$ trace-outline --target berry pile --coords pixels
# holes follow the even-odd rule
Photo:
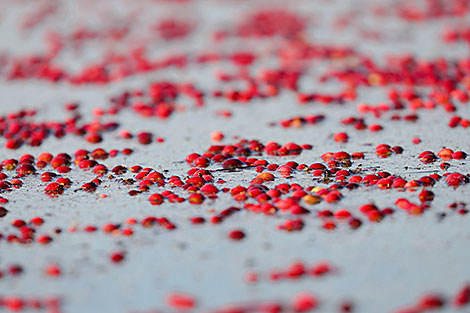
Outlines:
[[[470,308],[470,280],[468,244],[470,236],[470,51],[470,11],[466,0],[336,1],[293,0],[286,5],[261,1],[204,0],[80,1],[13,1],[0,7],[0,93],[0,208],[0,312],[118,312],[131,313],[172,312],[246,313],[315,312],[418,313]]]

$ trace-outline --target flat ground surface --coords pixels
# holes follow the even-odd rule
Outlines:
[[[285,312],[302,311],[295,299],[304,292],[319,300],[314,312],[341,312],[341,303],[353,303],[353,312],[377,313],[409,308],[411,313],[427,311],[419,299],[432,293],[445,301],[439,312],[467,312],[454,306],[455,295],[470,279],[470,214],[464,214],[470,197],[469,158],[422,162],[418,156],[424,151],[438,152],[443,148],[470,153],[469,62],[470,15],[467,1],[374,1],[370,0],[216,1],[25,1],[0,1],[0,68],[1,160],[16,159],[31,153],[37,173],[23,176],[3,165],[4,181],[21,180],[23,186],[4,186],[1,196],[9,201],[2,205],[8,212],[0,221],[0,312],[14,310],[78,313],[135,312],[175,312],[182,308],[170,303],[171,293],[182,293],[195,300],[191,312],[214,312],[237,307],[243,312],[261,312],[260,303],[281,303]],[[326,164],[325,152],[363,152],[364,158],[330,166],[316,177],[312,171],[293,168],[289,175],[244,163],[241,168],[223,170],[223,164],[212,161],[206,168],[219,192],[195,206],[188,199],[192,193],[170,183],[170,176],[179,176],[184,184],[193,165],[184,160],[191,153],[204,154],[211,145],[234,145],[242,139],[313,146],[297,155],[270,156],[265,149],[250,156],[280,165],[292,161],[309,166],[314,163]],[[274,174],[274,181],[258,181],[269,190],[281,184],[297,184],[322,202],[313,205],[293,191],[261,200],[248,191],[238,197],[228,190],[239,185],[248,188],[260,171]],[[111,172],[98,178],[103,182],[91,193],[80,187],[99,176],[91,169],[81,169],[73,154],[79,149],[90,151],[99,148],[120,151],[116,156],[97,161]],[[139,181],[124,185],[122,178],[136,178],[136,173],[110,174],[115,165],[149,167],[165,175],[164,181],[132,196],[128,192],[139,189]],[[271,279],[273,271],[287,271],[295,261],[308,267],[325,261],[336,270],[319,277],[305,274],[298,278]],[[460,172],[456,187],[444,176],[432,186],[385,188],[399,177],[407,181],[434,174],[443,175]],[[54,198],[44,192],[49,183],[40,179],[43,172],[53,172],[70,179],[73,184]],[[339,181],[386,171],[392,175],[386,186],[359,182],[354,190],[337,185]],[[41,152],[73,156],[66,174],[48,164],[43,168],[36,163]],[[167,81],[178,95],[149,96],[149,85]],[[148,196],[170,190],[185,201],[178,203],[165,198],[161,205],[151,205]],[[351,228],[351,218],[322,217],[320,212],[344,210],[363,222],[359,228]],[[376,154],[378,144],[403,147],[403,153],[383,158]],[[150,216],[165,217],[177,227],[170,231],[162,222],[146,227],[140,222]],[[296,232],[279,229],[279,225],[300,217],[305,226]],[[299,216],[278,201],[289,198],[307,211]],[[210,219],[231,206],[240,209],[216,225]],[[117,110],[111,99],[130,91],[129,100]],[[30,145],[40,123],[45,130],[39,146]],[[140,144],[136,136],[143,131],[153,135],[149,145]],[[349,117],[361,118],[366,129],[356,129],[357,120],[348,126],[343,121]],[[256,213],[262,202],[273,205],[272,214]],[[246,236],[237,242],[227,236],[233,230],[242,230]],[[420,201],[421,190],[433,191],[434,201]],[[301,118],[323,114],[324,119],[312,125]],[[359,210],[364,204],[375,204],[375,216]],[[164,101],[173,112],[167,117],[158,116]],[[209,134],[219,130],[225,138],[214,144]],[[337,188],[340,201],[332,201],[324,194]],[[125,256],[121,263],[112,262],[110,256],[117,251]],[[335,133],[347,132],[348,142],[336,142]],[[191,84],[204,95],[185,92],[184,84]],[[95,144],[86,140],[90,134],[98,134],[103,140]],[[23,219],[30,228],[19,229],[11,224]],[[28,299],[40,299],[44,308],[34,308]],[[41,217],[45,223],[39,227],[30,222],[33,217]],[[203,216],[205,223],[194,225],[189,219]],[[46,270],[53,265],[61,270],[57,277]],[[33,116],[21,117],[21,110],[36,110]],[[349,170],[342,179],[333,174],[339,169]],[[41,235],[51,236],[51,243],[40,244]],[[104,224],[115,224],[114,232],[103,231]],[[52,297],[60,300],[57,308],[46,301]],[[150,117],[135,104],[146,103]],[[455,115],[461,118],[453,128],[448,125]],[[67,103],[78,103],[76,110],[66,110]],[[122,130],[127,130],[135,137],[123,139]],[[310,101],[299,101],[299,95],[312,95]],[[97,232],[85,232],[85,226],[97,226]],[[379,132],[369,130],[375,123],[383,127]],[[134,150],[129,156],[122,153],[124,147]],[[407,205],[399,205],[398,198],[408,199]],[[53,135],[59,129],[66,134],[62,137]],[[130,237],[123,234],[129,228],[134,232]],[[15,266],[22,267],[22,273],[14,273]],[[370,107],[360,113],[361,103]],[[289,128],[287,120],[298,117]],[[114,129],[102,125],[116,122]],[[387,215],[384,208],[393,209],[393,214]],[[135,217],[137,224],[125,223]],[[250,86],[258,90],[249,94]]]

